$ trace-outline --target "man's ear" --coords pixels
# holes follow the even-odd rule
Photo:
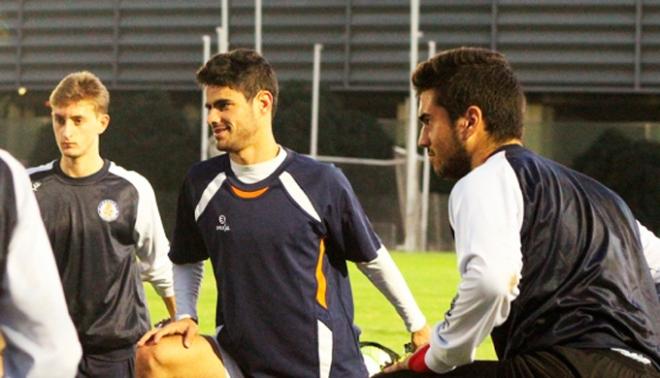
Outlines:
[[[483,128],[484,124],[483,115],[481,109],[477,106],[473,105],[468,107],[466,111],[459,121],[459,134],[464,142],[471,137],[479,128]]]
[[[99,135],[104,133],[108,127],[110,122],[110,118],[109,114],[106,113],[98,115],[99,119],[100,126],[99,131]]]
[[[260,112],[264,114],[268,112],[272,113],[273,97],[272,92],[265,90],[261,90],[255,95],[254,100],[257,107]]]

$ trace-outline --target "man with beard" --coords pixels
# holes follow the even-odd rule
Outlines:
[[[443,52],[418,66],[411,78],[420,99],[419,116],[422,126],[418,145],[426,148],[435,172],[442,177],[459,179],[449,197],[449,216],[454,235],[461,279],[458,291],[444,320],[434,328],[429,345],[386,370],[385,376],[434,376],[441,373],[453,376],[548,377],[588,376],[656,376],[660,365],[660,308],[654,282],[660,282],[660,240],[638,223],[621,198],[595,180],[537,155],[522,146],[524,95],[517,79],[503,55],[486,49],[460,48]],[[499,361],[473,362],[475,348],[491,333]]]

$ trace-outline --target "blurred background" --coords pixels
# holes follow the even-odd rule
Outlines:
[[[660,228],[660,0],[470,0],[423,0],[418,6],[418,19],[414,21],[413,1],[399,0],[232,0],[0,0],[0,147],[9,150],[27,166],[39,165],[59,157],[50,126],[50,111],[46,103],[50,91],[67,73],[85,69],[96,73],[111,91],[111,126],[101,140],[102,155],[147,177],[155,188],[167,232],[172,230],[177,192],[188,167],[200,158],[201,94],[193,75],[204,59],[203,35],[209,37],[213,54],[224,37],[229,48],[258,47],[275,68],[282,86],[274,130],[280,143],[305,154],[311,151],[314,44],[323,44],[319,63],[318,156],[343,168],[381,238],[390,249],[445,250],[453,249],[446,213],[447,197],[453,183],[431,177],[428,197],[423,194],[422,151],[416,151],[413,177],[407,174],[406,146],[409,135],[411,59],[425,60],[431,51],[462,46],[481,46],[505,53],[523,83],[528,99],[524,141],[530,149],[597,178],[623,196],[642,223],[659,234]],[[406,215],[424,224],[406,237]],[[427,211],[421,204],[427,199]]]

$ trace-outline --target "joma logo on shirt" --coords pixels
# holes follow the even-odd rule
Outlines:
[[[222,231],[226,232],[230,231],[230,228],[228,224],[227,223],[226,217],[224,215],[220,215],[218,218],[218,225],[216,225],[216,230],[218,231]]]

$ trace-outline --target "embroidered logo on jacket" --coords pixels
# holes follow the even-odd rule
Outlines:
[[[103,199],[99,204],[97,208],[98,215],[106,222],[111,222],[117,219],[119,215],[119,209],[117,204],[115,201],[108,199]]]
[[[222,231],[227,232],[231,230],[228,224],[227,225],[227,220],[225,216],[224,215],[220,215],[218,218],[218,225],[216,225],[216,230],[218,231]]]
[[[37,192],[38,188],[41,186],[41,182],[40,182],[36,181],[38,182],[33,182],[32,185],[32,190],[35,192]]]

